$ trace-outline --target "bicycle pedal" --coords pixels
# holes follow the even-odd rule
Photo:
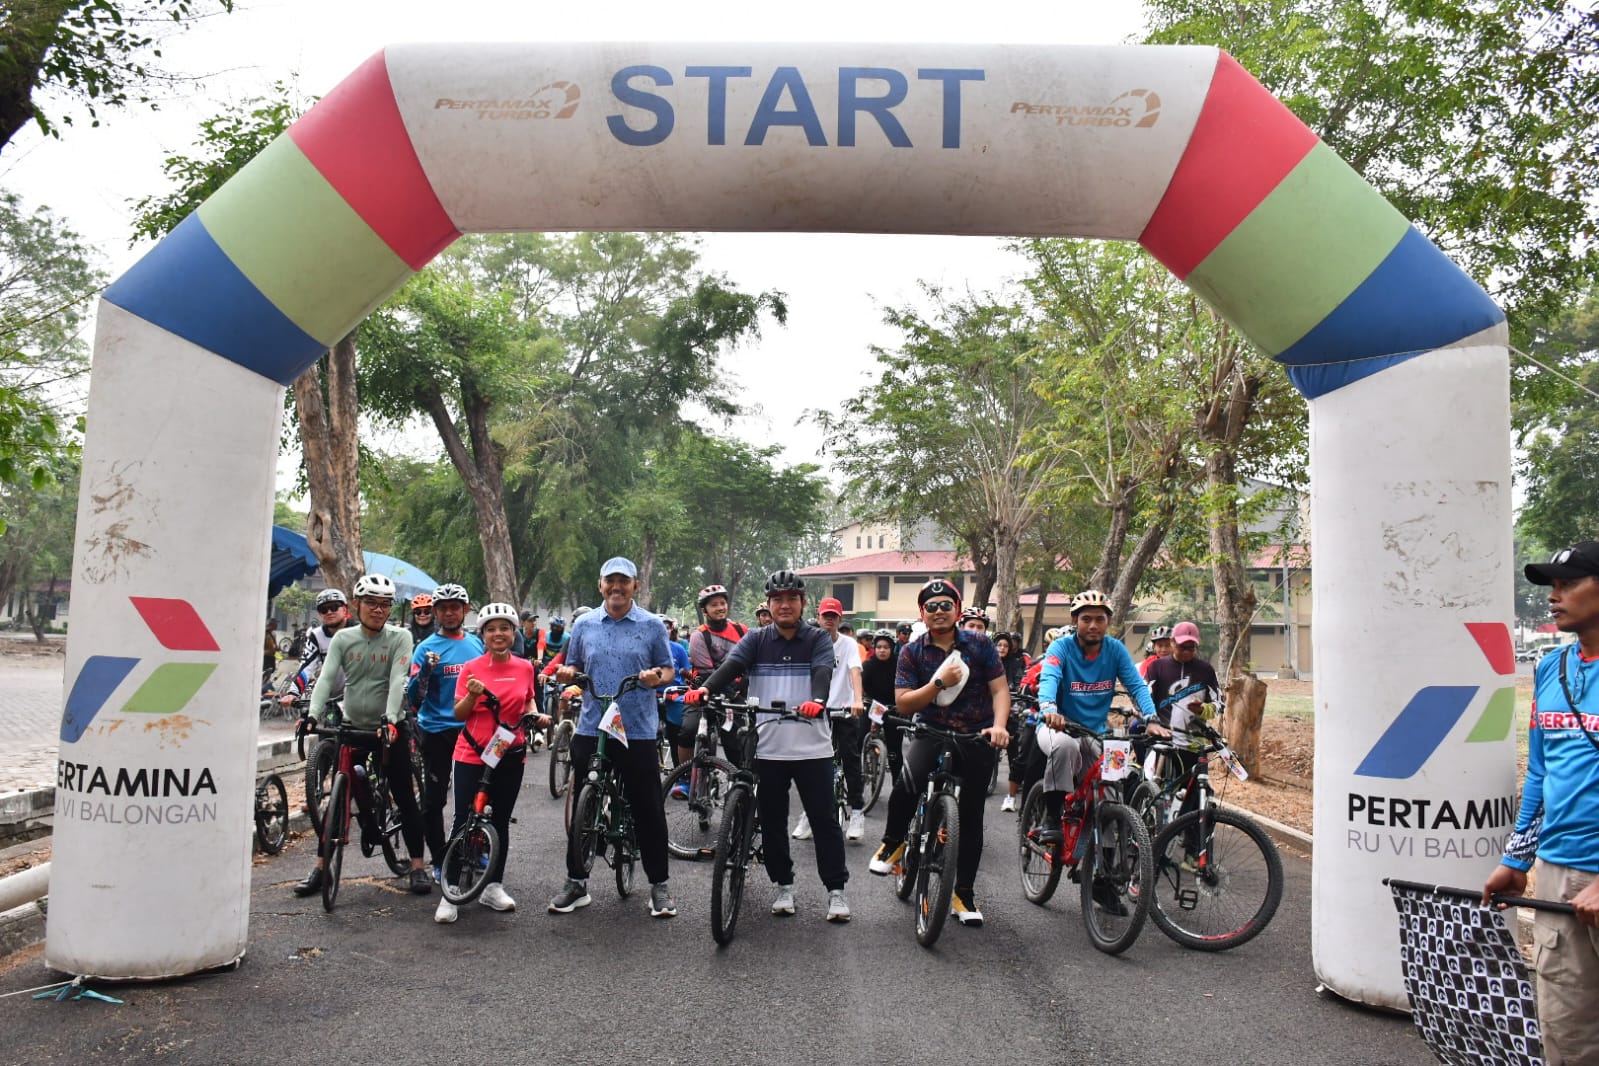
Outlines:
[[[1176,899],[1181,910],[1191,911],[1197,908],[1199,900],[1199,893],[1193,889],[1180,889],[1176,894]]]

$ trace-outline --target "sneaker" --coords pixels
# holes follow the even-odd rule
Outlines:
[[[804,840],[811,839],[813,835],[807,816],[802,814],[799,822],[792,833],[792,838],[799,840]]]
[[[1126,917],[1129,913],[1119,897],[1113,885],[1108,882],[1096,879],[1092,889],[1092,898],[1096,904],[1108,913],[1120,917]]]
[[[441,924],[447,924],[454,923],[458,917],[458,907],[447,899],[441,898],[434,915],[434,922]]]
[[[1063,844],[1064,838],[1063,832],[1058,823],[1038,828],[1034,831],[1033,838],[1038,844],[1048,847],[1057,847]]]
[[[1001,812],[1016,812],[1018,808],[1017,797],[1013,795],[1006,795],[1002,801]]]
[[[652,917],[661,918],[667,918],[674,917],[677,913],[677,909],[668,889],[667,882],[651,884],[650,901],[650,913]]]
[[[893,872],[903,858],[905,850],[905,843],[892,844],[885,841],[876,851],[869,863],[869,871],[875,875],[885,876]]]
[[[852,914],[843,888],[829,890],[826,921],[839,923],[848,922]]]
[[[294,885],[292,891],[296,896],[305,897],[318,893],[322,887],[324,872],[321,867],[315,867],[304,879]]]
[[[442,865],[435,865],[430,868],[432,879],[436,884],[442,881]]]
[[[514,910],[516,906],[515,900],[505,891],[501,883],[495,882],[486,886],[479,900],[482,904],[490,908],[501,912]]]
[[[864,836],[865,829],[864,818],[864,811],[859,809],[851,810],[846,836],[849,841],[860,841]]]
[[[792,915],[796,913],[796,903],[792,884],[778,885],[777,893],[770,907],[772,915]]]
[[[433,882],[428,872],[422,868],[413,868],[409,871],[408,880],[408,885],[411,893],[424,896],[431,893],[433,889]]]
[[[964,890],[956,889],[952,896],[951,912],[962,926],[981,927],[984,921],[983,915],[976,903],[974,892],[970,889]]]
[[[686,781],[680,781],[672,787],[670,794],[671,798],[677,800],[684,800],[688,798],[689,794],[689,788]]]
[[[544,748],[545,740],[543,733],[535,733],[532,738],[531,743],[531,751],[536,754]]]
[[[549,913],[569,913],[576,909],[587,906],[593,901],[586,889],[586,882],[568,878],[561,892],[549,901],[548,908]]]

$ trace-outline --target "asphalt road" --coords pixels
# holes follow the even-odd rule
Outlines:
[[[642,891],[620,901],[606,869],[596,867],[591,908],[559,917],[544,913],[563,876],[560,806],[543,788],[543,756],[537,756],[522,794],[506,885],[521,907],[505,915],[471,904],[452,927],[432,923],[436,895],[423,899],[398,891],[380,860],[350,855],[336,912],[288,891],[310,862],[305,839],[255,868],[250,951],[236,971],[149,985],[99,986],[126,1004],[34,1002],[24,995],[0,1000],[0,1063],[499,1063],[735,1063],[790,1064],[938,1062],[1205,1064],[1418,1064],[1436,1062],[1406,1018],[1363,1010],[1317,994],[1309,956],[1309,863],[1286,854],[1287,893],[1274,923],[1261,937],[1234,952],[1210,955],[1185,951],[1151,925],[1127,954],[1113,959],[1091,949],[1069,883],[1047,907],[1028,904],[1017,887],[1011,848],[1013,819],[990,800],[988,847],[977,890],[989,922],[977,931],[950,923],[933,951],[915,945],[909,908],[895,899],[888,881],[865,873],[870,844],[851,847],[853,922],[830,926],[809,844],[796,844],[800,913],[793,918],[771,918],[765,875],[755,879],[736,942],[718,950],[709,934],[709,864],[674,863],[672,884],[681,914],[673,920],[651,920]],[[36,959],[0,973],[0,994],[59,979]],[[869,842],[881,829],[882,805],[868,818]]]

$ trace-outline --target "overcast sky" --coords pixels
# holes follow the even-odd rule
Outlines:
[[[159,166],[167,154],[190,151],[200,122],[226,102],[262,95],[277,81],[297,76],[303,92],[320,96],[385,44],[420,41],[592,41],[596,40],[1123,44],[1137,37],[1142,16],[1138,0],[1067,4],[1006,0],[972,3],[811,2],[791,5],[697,0],[679,5],[617,0],[592,5],[460,1],[451,5],[394,0],[282,0],[276,3],[239,0],[235,13],[211,18],[165,42],[162,69],[183,77],[157,112],[139,107],[104,114],[98,130],[81,121],[54,142],[27,128],[0,155],[0,185],[22,196],[27,207],[47,206],[68,220],[99,253],[113,278],[143,253],[129,245],[130,203],[169,188]],[[781,443],[789,462],[816,461],[821,437],[810,424],[795,422],[804,408],[835,408],[867,380],[871,343],[892,344],[896,336],[882,325],[882,307],[914,301],[922,279],[954,290],[993,291],[1016,273],[1017,262],[995,238],[784,234],[708,234],[703,237],[703,262],[749,291],[777,289],[789,294],[790,319],[726,361],[742,385],[743,398],[761,413],[741,420],[732,432],[756,443]],[[436,437],[420,432],[374,443],[436,451]],[[797,396],[785,365],[803,359],[807,389]],[[64,102],[46,101],[58,113]]]

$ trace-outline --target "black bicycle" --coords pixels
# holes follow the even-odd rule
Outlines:
[[[702,714],[691,757],[676,767],[665,779],[662,789],[667,825],[667,843],[671,854],[681,859],[696,860],[712,856],[722,820],[722,815],[735,770],[731,762],[717,754],[719,724],[713,724],[711,714]],[[728,703],[716,696],[716,706],[725,708]]]
[[[492,766],[485,759],[471,810],[461,828],[450,839],[443,854],[440,881],[441,894],[452,904],[466,904],[477,898],[487,886],[490,871],[496,869],[502,860],[506,844],[493,822],[493,810],[490,802],[491,784],[499,762],[526,752],[526,741],[505,750]],[[493,692],[485,690],[479,698],[497,722],[502,704]],[[536,714],[525,714],[518,724],[518,728],[526,737],[536,721]]]
[[[583,783],[572,808],[568,845],[568,868],[580,870],[585,878],[591,870],[596,856],[602,857],[613,868],[618,894],[625,899],[632,892],[639,853],[632,810],[627,800],[620,772],[608,753],[609,735],[603,729],[598,733],[596,750],[588,765]],[[625,677],[614,695],[595,694],[600,703],[607,706],[641,685],[636,674]],[[587,675],[578,674],[572,682],[580,687],[588,687],[591,682]]]
[[[571,768],[570,749],[572,738],[575,734],[576,715],[564,715],[561,710],[561,694],[563,687],[551,677],[544,679],[542,699],[545,714],[552,722],[548,737],[549,756],[548,765],[548,786],[551,797],[559,799],[568,794],[570,787]]]
[[[888,749],[880,726],[874,721],[862,747],[862,771],[865,803],[862,812],[870,812],[875,806],[882,792],[888,773]]]

